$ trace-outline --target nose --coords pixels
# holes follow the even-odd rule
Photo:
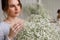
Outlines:
[[[16,5],[15,10],[18,10],[18,7]]]

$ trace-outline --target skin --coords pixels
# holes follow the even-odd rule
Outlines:
[[[6,11],[7,17],[4,21],[10,24],[11,26],[10,32],[8,36],[11,40],[13,40],[13,39],[17,34],[21,29],[22,31],[23,26],[23,22],[25,22],[21,19],[17,17],[21,14],[22,8],[21,9],[18,1],[19,0],[8,0],[9,7],[8,8]]]

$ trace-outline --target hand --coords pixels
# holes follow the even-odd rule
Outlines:
[[[9,38],[13,39],[17,34],[21,29],[22,31],[23,25],[24,23],[21,21],[17,23],[12,26],[10,30],[9,37]]]

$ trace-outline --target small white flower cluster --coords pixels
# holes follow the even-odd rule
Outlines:
[[[24,30],[23,30],[18,34],[17,39],[18,40],[60,40],[59,34],[58,33],[54,26],[50,24],[48,18],[43,17],[45,18],[41,17],[39,16],[41,15],[32,15],[29,20],[30,21],[26,21],[25,24]],[[47,15],[46,14],[46,16],[47,16]]]
[[[51,25],[50,21],[50,17],[46,14],[48,13],[42,12],[44,11],[40,12],[42,10],[38,10],[39,12],[39,14],[33,14],[27,19],[29,20],[26,20],[25,24],[24,22],[24,29],[18,33],[20,34],[17,35],[17,39],[15,40],[60,40],[60,37],[57,31],[54,26],[55,25]]]

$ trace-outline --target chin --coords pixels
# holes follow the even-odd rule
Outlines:
[[[18,15],[20,14],[16,15],[13,16],[17,17],[20,16]]]

